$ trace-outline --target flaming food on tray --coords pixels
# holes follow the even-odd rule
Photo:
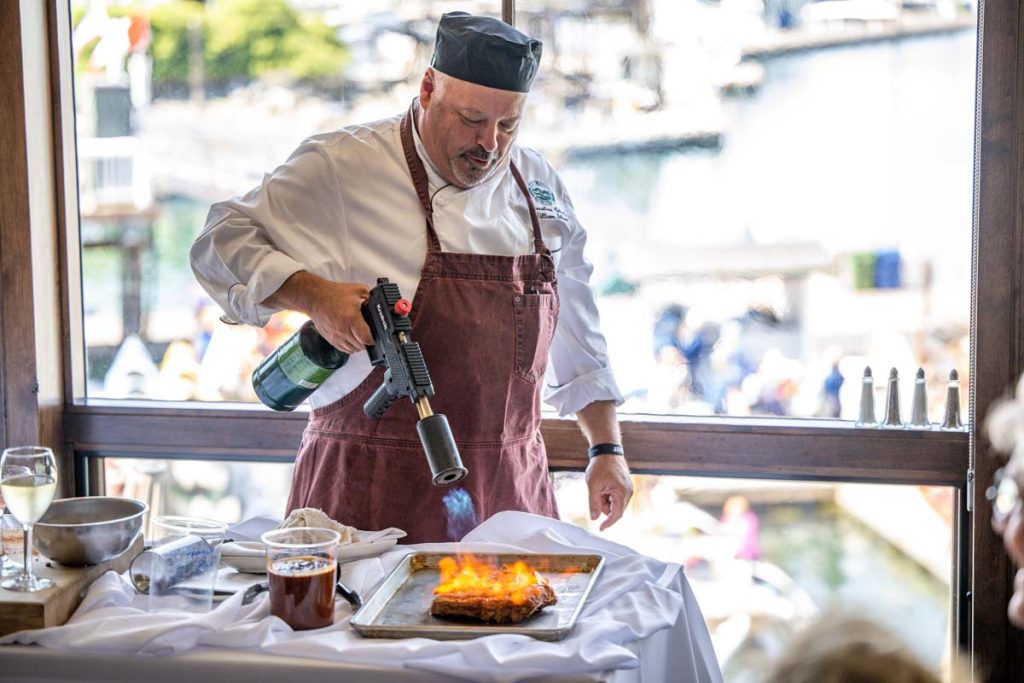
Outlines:
[[[522,622],[545,607],[557,603],[557,598],[548,581],[521,560],[500,567],[480,561],[469,554],[458,558],[448,557],[441,559],[438,565],[441,573],[439,585],[435,588],[431,611],[433,616],[466,618],[486,622],[505,624]]]

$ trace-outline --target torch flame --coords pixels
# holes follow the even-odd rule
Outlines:
[[[531,594],[531,587],[548,583],[534,569],[521,560],[498,567],[493,564],[481,561],[472,555],[460,555],[458,559],[449,556],[439,560],[440,582],[433,592],[437,595],[455,593],[469,597],[492,598],[504,598],[517,605],[525,604]]]

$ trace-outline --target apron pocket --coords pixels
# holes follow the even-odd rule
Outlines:
[[[546,371],[548,343],[554,328],[553,294],[547,293],[514,294],[513,303],[515,319],[516,350],[515,373],[528,382],[535,383]],[[537,353],[540,348],[545,350],[541,353]]]

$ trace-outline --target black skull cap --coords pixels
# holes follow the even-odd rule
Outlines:
[[[443,15],[438,25],[434,54],[431,65],[437,70],[451,77],[492,88],[523,93],[528,92],[538,69],[543,44],[498,19],[461,12],[450,12]]]

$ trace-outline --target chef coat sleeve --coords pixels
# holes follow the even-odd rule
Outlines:
[[[344,239],[343,226],[339,226],[339,217],[344,216],[337,176],[324,150],[315,142],[307,141],[294,152],[287,162],[264,177],[260,185],[243,196],[215,204],[210,209],[204,229],[192,245],[190,256],[193,271],[198,281],[225,312],[228,319],[259,326],[265,325],[276,309],[261,304],[293,274],[301,270],[316,271],[317,254],[327,253],[322,247],[325,239]]]
[[[564,234],[557,272],[560,309],[557,326],[549,356],[549,364],[545,379],[544,400],[564,416],[576,413],[593,401],[610,400],[621,406],[624,400],[609,364],[606,341],[600,329],[599,315],[594,294],[589,282],[593,267],[584,255],[586,232],[577,220],[569,195],[560,181],[552,172],[554,183],[561,204],[568,216],[568,233]]]

